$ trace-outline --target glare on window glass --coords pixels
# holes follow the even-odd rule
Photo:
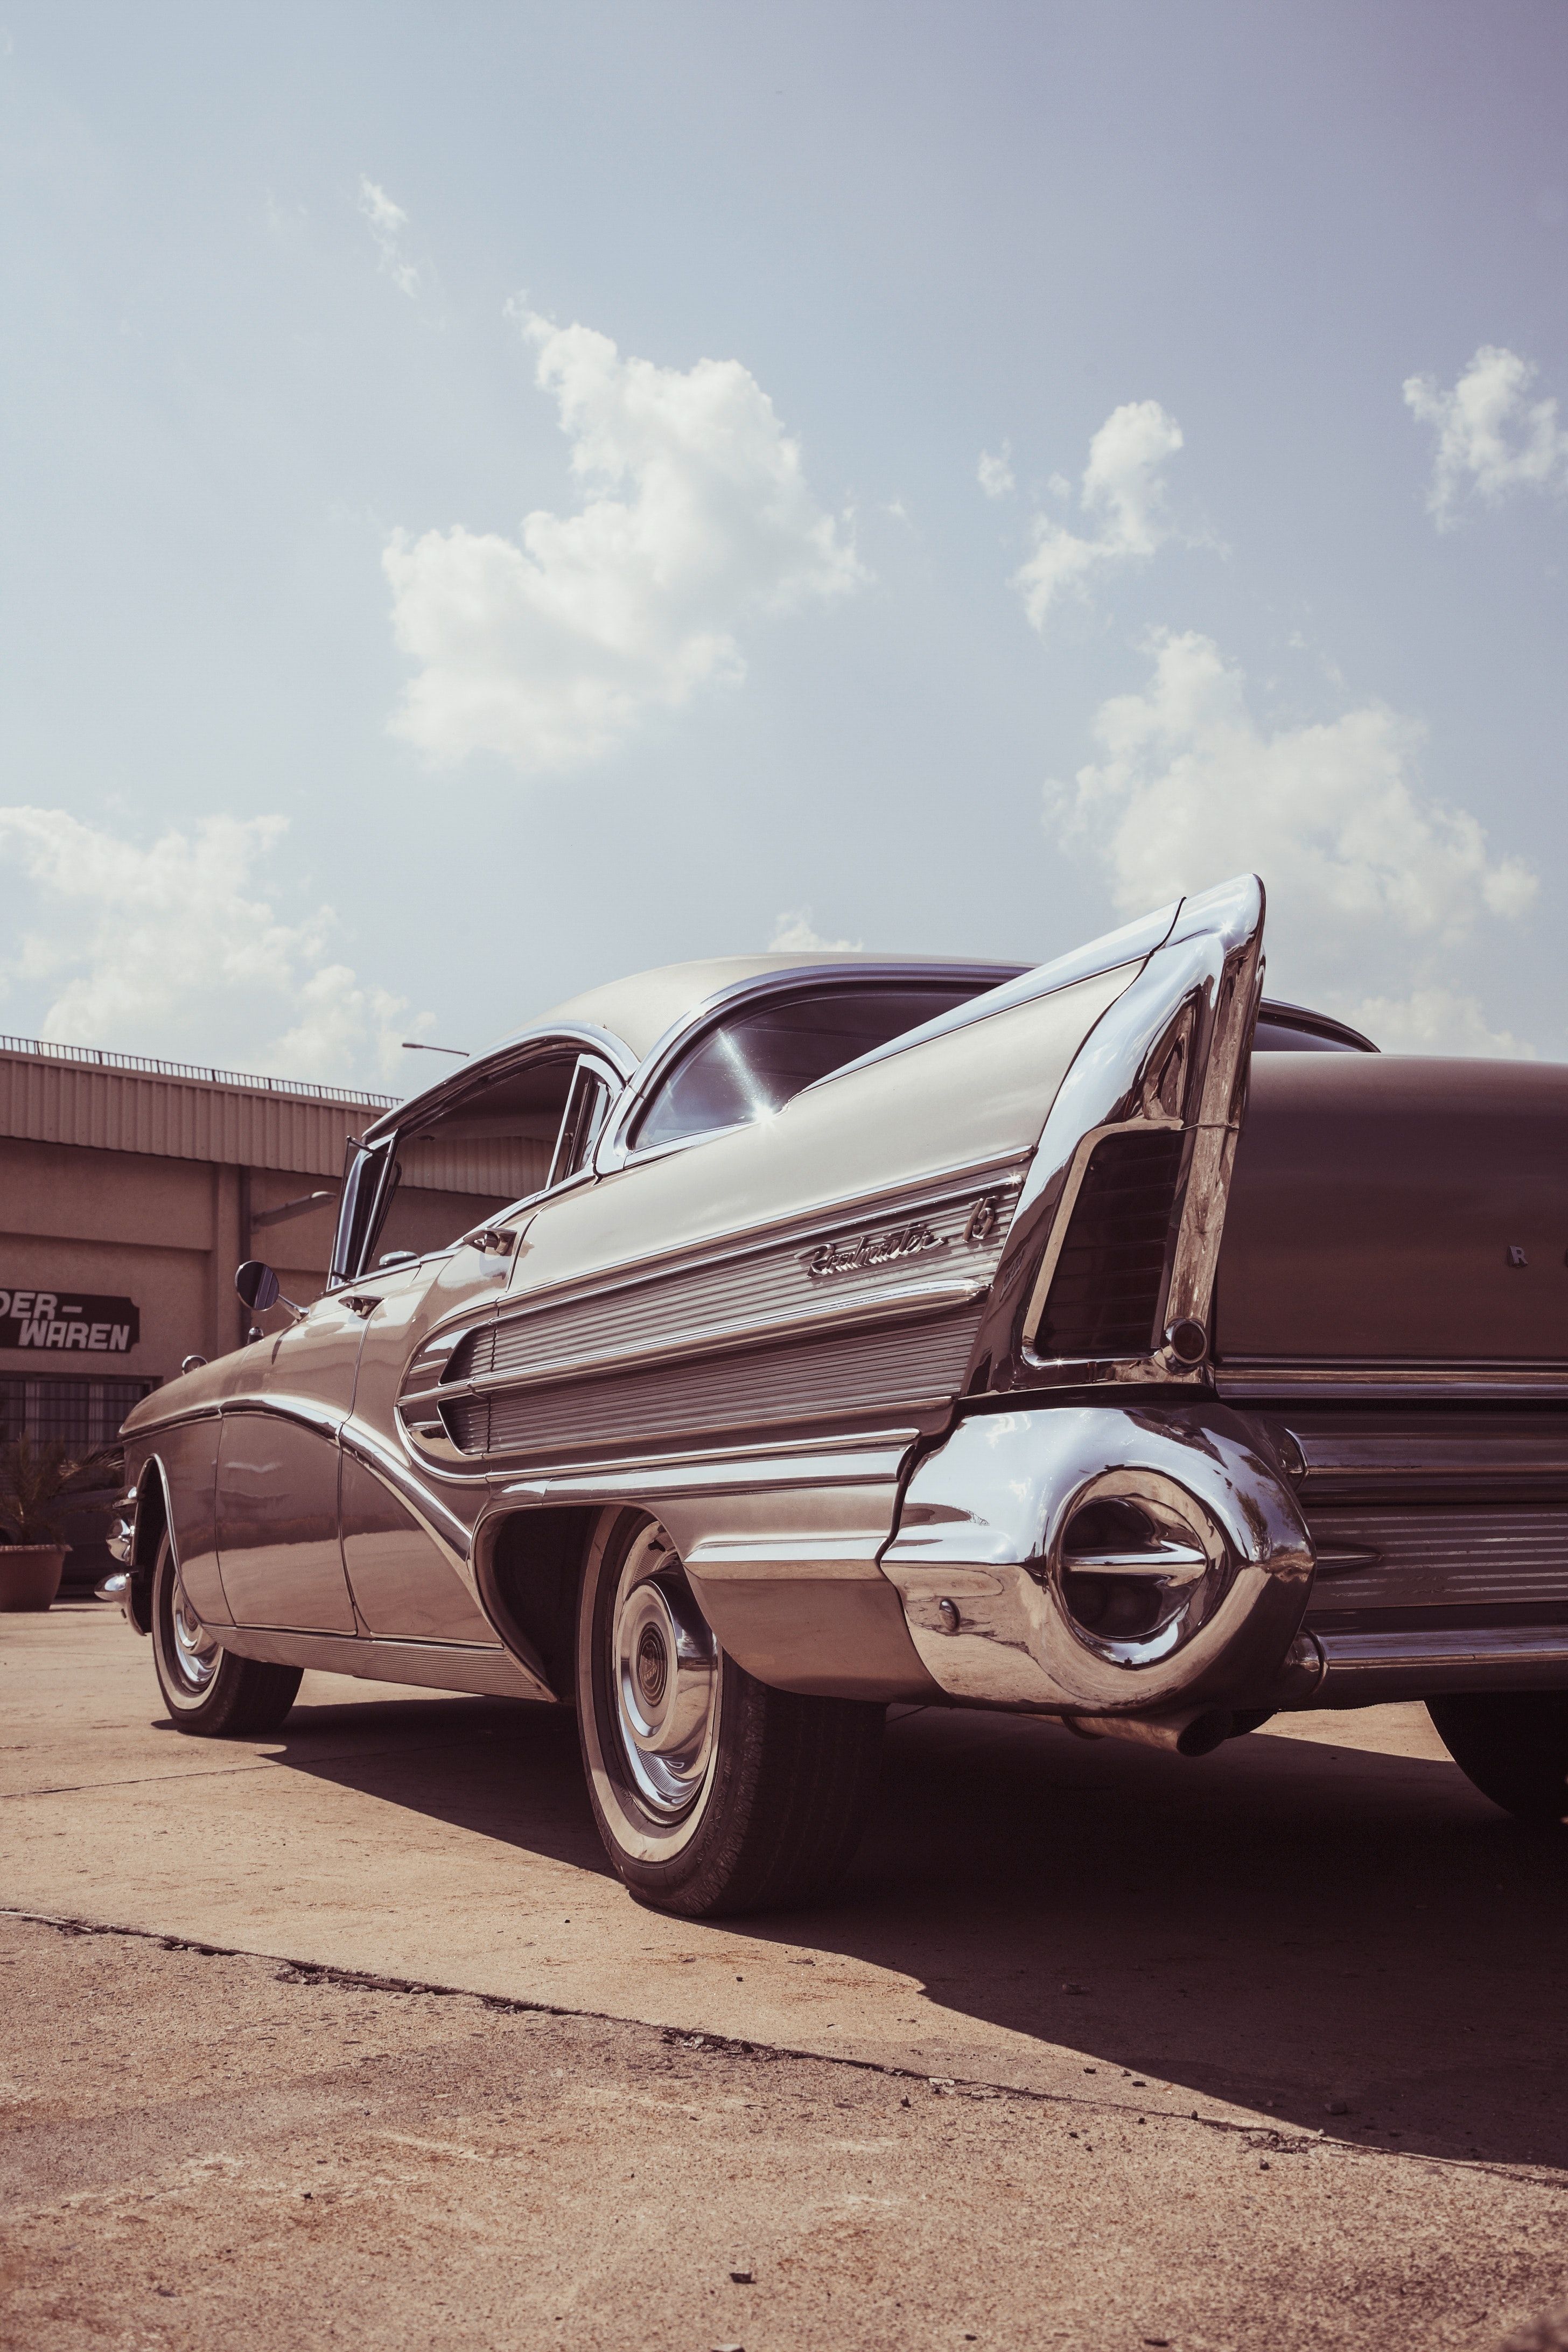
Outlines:
[[[970,987],[845,989],[753,1009],[712,1030],[685,1056],[657,1093],[637,1133],[636,1147],[644,1149],[752,1120],[779,1108],[805,1087],[886,1043],[966,1002],[980,991]]]

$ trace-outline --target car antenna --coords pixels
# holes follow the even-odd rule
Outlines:
[[[431,1051],[454,1055],[460,1058],[469,1058],[468,1049],[460,1049],[428,1044],[422,1041],[402,1041],[402,1050]]]

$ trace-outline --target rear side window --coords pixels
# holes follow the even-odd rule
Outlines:
[[[813,1082],[973,998],[983,990],[969,986],[846,988],[752,1007],[710,1029],[668,1075],[655,1093],[633,1137],[633,1149],[644,1150],[754,1120],[778,1109]]]

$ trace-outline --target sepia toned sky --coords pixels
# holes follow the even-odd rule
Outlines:
[[[410,1091],[437,1067],[404,1037],[476,1046],[595,982],[677,958],[817,940],[1043,960],[1176,893],[1256,866],[1268,886],[1271,990],[1349,1014],[1391,1047],[1568,1057],[1568,13],[1557,0],[1060,5],[545,5],[114,6],[32,1],[0,10],[3,560],[0,563],[0,1031]]]

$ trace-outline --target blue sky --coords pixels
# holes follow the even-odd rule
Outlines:
[[[5,359],[1,1028],[402,1089],[426,1074],[405,1035],[473,1046],[593,982],[657,962],[799,939],[1045,958],[1159,899],[1256,864],[1269,887],[1270,984],[1414,1048],[1568,1055],[1562,894],[1568,530],[1568,14],[1561,5],[795,6],[785,16],[701,5],[99,9],[55,0],[0,16]]]

